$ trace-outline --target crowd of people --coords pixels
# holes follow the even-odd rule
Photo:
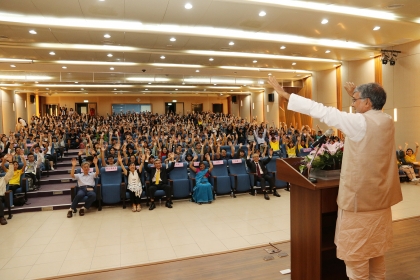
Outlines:
[[[267,180],[275,196],[280,196],[273,188],[273,183],[265,169],[266,162],[259,159],[272,156],[289,157],[297,157],[302,149],[308,148],[323,134],[318,125],[316,130],[304,124],[300,129],[297,125],[282,123],[277,127],[274,123],[258,122],[256,118],[249,121],[232,115],[208,112],[189,112],[184,115],[169,114],[161,115],[148,112],[138,113],[122,113],[103,116],[79,115],[75,112],[64,110],[57,116],[46,115],[41,117],[33,116],[28,122],[19,117],[14,131],[2,135],[0,143],[1,156],[11,154],[14,167],[14,176],[6,181],[13,192],[20,187],[19,180],[22,173],[32,181],[34,191],[40,187],[40,179],[43,172],[54,169],[58,158],[65,157],[65,151],[72,149],[79,149],[78,162],[83,174],[97,166],[121,166],[126,179],[133,212],[141,211],[140,199],[143,189],[141,172],[145,169],[151,182],[149,193],[151,201],[150,211],[154,209],[154,190],[164,190],[167,200],[166,207],[172,208],[171,193],[167,176],[175,162],[187,162],[191,171],[197,174],[196,184],[193,189],[193,200],[200,204],[213,201],[212,187],[208,179],[213,167],[210,163],[214,160],[243,159],[247,162],[247,168],[257,175],[257,179],[263,187]],[[93,186],[92,180],[85,181],[83,175],[72,173],[72,177],[78,181],[80,188],[68,214],[70,218],[79,201],[86,195],[90,198],[78,214],[83,215],[95,198],[88,189]],[[404,170],[410,179],[417,180],[404,163]],[[333,135],[328,142],[345,141]],[[407,156],[418,154],[407,147]],[[166,163],[166,168],[156,174],[156,170],[161,170],[162,163]],[[264,198],[269,199],[264,186],[263,188]],[[192,164],[200,160],[198,168]],[[1,189],[0,196],[4,196],[5,189]],[[210,164],[209,168],[204,164],[205,160]],[[154,169],[149,169],[149,164],[154,165]],[[78,163],[73,159],[73,167]],[[8,172],[7,168],[3,166],[3,171]]]

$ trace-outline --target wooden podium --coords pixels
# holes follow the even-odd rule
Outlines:
[[[339,180],[320,180],[315,184],[311,182],[297,170],[302,158],[289,158],[287,159],[277,159],[276,164],[276,174],[277,178],[290,183],[291,247],[291,279],[296,280],[309,280],[332,279],[336,280],[347,279],[344,261],[336,258],[336,247],[334,243],[335,228],[338,208],[336,201],[338,193]]]

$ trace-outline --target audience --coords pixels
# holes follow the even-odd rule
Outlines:
[[[4,177],[0,177],[0,224],[2,225],[6,225],[7,223],[6,219],[4,217],[4,204],[2,203],[6,203],[5,193],[6,191],[6,185],[9,180],[13,177],[14,171],[14,165],[12,164],[8,170]],[[11,154],[7,154],[1,158],[2,162],[3,169],[6,163],[7,162],[11,163],[12,159],[12,155]]]
[[[89,168],[97,168],[100,157],[100,166],[106,167],[120,165],[126,178],[133,212],[141,211],[140,199],[143,189],[142,176],[143,166],[151,186],[147,189],[151,202],[149,210],[155,209],[155,190],[163,190],[167,199],[165,206],[172,209],[172,191],[168,181],[168,175],[176,162],[187,162],[191,172],[196,172],[199,179],[194,187],[193,200],[198,203],[209,203],[213,200],[212,187],[207,178],[212,168],[211,160],[245,159],[250,172],[257,174],[256,163],[260,164],[260,174],[257,178],[263,188],[264,198],[268,198],[264,181],[268,181],[275,196],[279,195],[274,188],[273,178],[266,173],[265,165],[272,155],[283,157],[298,157],[301,148],[307,148],[323,134],[319,127],[315,130],[304,124],[299,130],[298,125],[282,123],[277,128],[274,123],[260,122],[255,118],[249,122],[236,116],[209,112],[189,112],[185,115],[167,114],[163,115],[153,114],[149,112],[137,113],[116,114],[101,116],[86,114],[79,115],[71,109],[58,116],[33,117],[27,122],[19,118],[16,127],[16,131],[1,135],[0,152],[9,153],[15,151],[14,162],[14,176],[9,184],[12,191],[20,187],[20,176],[23,171],[39,187],[42,172],[46,170],[54,170],[54,162],[69,149],[81,149],[79,153],[79,164],[82,168],[82,174],[74,174],[76,160],[72,160],[72,178],[76,179],[81,187],[72,204],[67,217],[72,217],[72,211],[76,212],[77,203],[87,195],[88,199],[78,214],[82,215],[96,199],[96,193],[90,189],[95,185],[94,178],[99,175],[99,168],[93,173],[89,173]],[[416,142],[416,152],[405,146],[405,156],[399,159],[401,168],[413,182],[417,181],[411,164],[416,161],[418,146]],[[331,137],[327,142],[345,141],[336,137]],[[203,160],[196,168],[193,163],[200,159]],[[203,161],[209,162],[210,167],[206,169]],[[18,169],[19,163],[25,165],[23,169]],[[260,159],[268,155],[266,162]],[[24,159],[23,154],[27,155],[28,161]],[[161,168],[164,161],[166,168]]]

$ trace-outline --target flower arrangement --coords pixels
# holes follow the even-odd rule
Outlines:
[[[314,158],[311,169],[328,170],[334,170],[341,169],[342,160],[343,156],[343,149],[344,145],[340,142],[336,142],[332,144],[323,144],[319,149],[317,153],[315,149],[308,155],[304,159],[300,167],[300,171],[303,172],[305,168],[309,168],[309,165],[313,158]]]

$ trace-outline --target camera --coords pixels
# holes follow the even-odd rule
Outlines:
[[[142,69],[142,72],[146,72],[146,69]]]

